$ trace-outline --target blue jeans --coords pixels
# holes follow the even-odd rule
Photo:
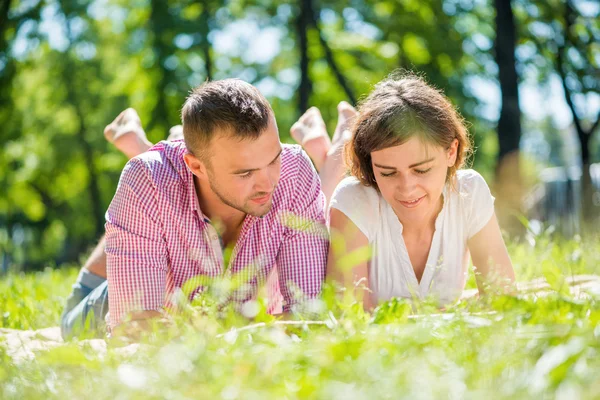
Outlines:
[[[65,308],[61,317],[61,332],[62,336],[65,340],[85,334],[84,337],[103,337],[106,329],[105,321],[105,317],[108,311],[108,288],[106,279],[90,272],[82,268],[70,295],[67,300]]]

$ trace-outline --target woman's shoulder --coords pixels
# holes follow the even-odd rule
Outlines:
[[[471,169],[459,170],[456,175],[457,183],[456,187],[461,201],[457,203],[462,210],[467,228],[466,233],[468,239],[481,230],[490,219],[494,212],[494,203],[495,199],[491,193],[488,185],[482,175]]]
[[[469,197],[480,191],[490,191],[487,183],[482,175],[476,171],[472,169],[465,169],[463,170],[458,170],[456,173],[456,188],[462,197]]]
[[[377,204],[379,195],[375,188],[366,186],[360,182],[355,176],[350,176],[343,179],[337,186],[332,196],[331,203],[336,203],[341,201],[346,202],[352,202],[355,206],[362,205]]]
[[[377,224],[379,220],[380,207],[379,198],[379,194],[375,188],[363,185],[356,177],[347,177],[339,183],[331,198],[329,207],[340,211],[348,217],[363,233],[369,240],[373,239]]]

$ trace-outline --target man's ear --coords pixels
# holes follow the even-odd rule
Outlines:
[[[184,153],[184,161],[189,170],[197,177],[201,177],[206,175],[206,166],[203,161],[202,161],[194,155],[188,152]]]

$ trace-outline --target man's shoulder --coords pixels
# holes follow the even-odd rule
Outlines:
[[[124,171],[128,170],[132,173],[136,174],[145,173],[151,180],[166,183],[174,179],[179,179],[182,172],[185,172],[185,164],[183,160],[183,155],[186,150],[184,142],[179,140],[174,142],[163,141],[159,142],[147,151],[131,159],[128,163]]]
[[[281,165],[281,170],[280,183],[284,183],[289,181],[293,181],[297,179],[304,179],[311,178],[317,174],[311,161],[300,145],[292,144],[282,144]]]
[[[281,165],[281,172],[274,199],[275,208],[289,208],[297,199],[298,195],[302,195],[309,196],[313,193],[320,191],[320,179],[309,157],[299,145],[282,144]]]

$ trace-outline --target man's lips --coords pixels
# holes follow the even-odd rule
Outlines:
[[[250,200],[258,204],[264,204],[268,202],[271,196],[271,194],[267,194],[267,195],[261,197],[253,198]]]

